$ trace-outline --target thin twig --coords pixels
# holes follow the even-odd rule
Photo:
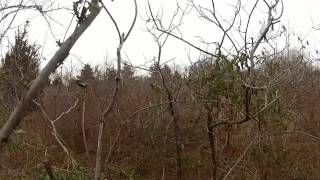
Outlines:
[[[223,180],[226,180],[227,178],[231,173],[234,169],[244,157],[248,151],[254,143],[258,138],[259,136],[257,135],[249,144],[238,159],[237,160],[228,171],[226,175],[224,176]]]
[[[60,146],[64,151],[66,154],[70,159],[72,164],[74,168],[78,167],[78,165],[77,163],[69,152],[68,148],[65,146],[61,137],[58,133],[56,128],[55,123],[56,122],[60,119],[65,115],[69,113],[77,106],[78,100],[78,98],[74,103],[74,105],[70,107],[69,108],[69,109],[61,113],[55,120],[51,120],[47,113],[46,112],[42,105],[34,100],[33,101],[39,108],[40,109],[42,113],[45,117],[50,123],[52,128],[52,135],[53,135]]]

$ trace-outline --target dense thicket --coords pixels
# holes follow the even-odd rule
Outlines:
[[[318,155],[320,144],[318,139],[319,119],[318,111],[320,96],[320,72],[317,67],[307,61],[306,57],[296,52],[267,57],[253,72],[246,72],[237,59],[224,57],[220,59],[204,58],[182,72],[173,69],[166,65],[160,66],[156,63],[150,67],[149,75],[135,76],[135,70],[129,65],[125,65],[122,70],[122,81],[119,95],[114,110],[107,120],[106,131],[104,137],[106,166],[103,172],[111,179],[175,179],[176,148],[177,143],[182,150],[181,161],[185,179],[208,179],[214,171],[219,179],[225,176],[231,168],[230,179],[318,179]],[[111,67],[93,68],[87,63],[77,76],[73,74],[71,79],[56,75],[40,97],[35,100],[38,104],[37,108],[19,128],[0,159],[1,166],[0,173],[2,177],[10,179],[15,175],[26,178],[45,177],[46,172],[41,162],[50,162],[57,177],[66,177],[70,179],[88,178],[92,175],[96,146],[97,130],[100,116],[110,100],[116,71]],[[1,73],[1,91],[3,95],[1,110],[2,123],[19,98],[25,86],[38,73],[39,59],[36,46],[27,44],[25,30],[17,33],[15,44],[2,60]],[[168,100],[168,93],[172,95],[180,135],[179,142],[176,142],[173,119]],[[53,128],[50,122],[74,105],[70,112],[65,114],[55,123],[57,134],[70,154],[66,154],[52,134]],[[254,84],[246,83],[248,76],[254,77]],[[70,166],[72,159],[76,161],[76,166]]]

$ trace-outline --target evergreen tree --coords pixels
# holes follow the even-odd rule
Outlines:
[[[93,69],[89,64],[84,64],[86,65],[82,68],[81,73],[79,79],[83,80],[84,81],[91,81],[95,79]]]
[[[6,53],[4,58],[1,59],[2,65],[0,69],[1,74],[0,83],[3,99],[6,104],[9,108],[13,108],[15,104],[19,101],[23,93],[30,84],[30,83],[37,75],[39,71],[40,57],[38,53],[39,47],[35,44],[30,44],[27,39],[27,30],[25,25],[24,30],[18,30],[15,36],[15,42],[11,49]]]

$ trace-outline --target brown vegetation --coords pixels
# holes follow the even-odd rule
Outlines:
[[[257,7],[257,0],[248,15],[246,25],[240,24],[236,30],[244,41],[242,45],[231,38],[229,31],[235,27],[241,11],[241,0],[236,4],[234,16],[226,29],[221,23],[225,21],[218,18],[213,0],[211,9],[198,5],[192,0],[184,7],[177,4],[177,8],[169,24],[164,23],[161,14],[154,13],[150,3],[147,4],[148,17],[146,31],[152,35],[159,49],[150,67],[144,68],[148,73],[137,77],[135,68],[121,58],[121,49],[133,28],[137,15],[137,2],[135,1],[135,14],[133,22],[127,33],[122,33],[116,22],[102,2],[94,0],[87,4],[79,0],[74,3],[73,10],[78,20],[75,31],[65,42],[59,43],[59,49],[46,67],[39,72],[39,63],[38,46],[28,44],[26,28],[17,32],[14,45],[1,60],[0,93],[1,97],[0,112],[0,141],[7,146],[0,145],[0,179],[131,179],[213,179],[320,179],[318,172],[320,168],[319,160],[320,136],[317,131],[320,127],[317,111],[320,99],[320,70],[311,57],[306,55],[303,40],[299,39],[302,48],[295,50],[290,49],[288,43],[282,51],[273,48],[270,41],[283,35],[290,38],[285,29],[271,36],[268,34],[279,21],[283,11],[282,1],[278,0],[271,2],[263,1],[263,5],[267,12],[266,24],[257,35],[249,40],[248,26],[253,12]],[[102,8],[106,11],[116,28],[119,39],[116,68],[110,66],[93,68],[88,64],[84,65],[78,74],[58,75],[49,76],[64,61],[75,42],[95,18]],[[216,25],[223,33],[221,41],[216,43],[214,52],[202,49],[177,35],[184,16],[191,12],[193,8],[200,17]],[[163,48],[169,38],[174,38],[202,52],[201,57],[183,71],[173,68],[162,61]],[[225,40],[233,47],[229,51],[223,47]],[[81,2],[83,7],[80,17],[78,6]],[[257,50],[262,45],[271,47]],[[86,16],[87,7],[92,15]]]
[[[155,72],[148,76],[134,76],[134,70],[127,65],[124,69],[119,96],[114,110],[107,119],[106,130],[103,140],[107,147],[103,151],[105,158],[104,176],[113,179],[176,179],[176,140],[174,120],[170,108],[170,103],[174,104],[176,114],[179,118],[179,147],[181,147],[181,168],[183,179],[209,179],[214,172],[216,179],[221,179],[228,174],[227,179],[297,179],[301,178],[317,179],[319,166],[317,159],[320,146],[318,135],[317,103],[319,95],[319,70],[293,53],[290,62],[283,56],[276,56],[261,65],[262,76],[257,79],[257,84],[265,84],[271,80],[275,80],[274,84],[266,89],[250,89],[251,96],[248,111],[245,93],[247,88],[241,82],[241,78],[245,71],[217,71],[217,64],[215,60],[208,59],[189,69],[187,74],[172,70],[167,65],[160,68],[168,87],[163,87],[161,74]],[[75,179],[92,177],[97,143],[96,139],[98,130],[99,117],[110,100],[114,75],[111,67],[95,72],[86,64],[77,79],[86,84],[84,88],[72,79],[66,82],[61,82],[62,77],[53,80],[37,100],[43,111],[37,110],[27,116],[27,120],[17,129],[11,142],[2,153],[0,175],[5,179],[11,179],[15,177],[31,179],[38,177],[45,178],[47,172],[42,162],[49,162],[56,177]],[[53,128],[50,122],[75,104],[75,108],[59,118],[55,124],[58,135],[69,154],[64,151],[52,134]],[[173,98],[168,100],[166,88],[171,92]],[[3,120],[7,114],[2,114]],[[282,78],[278,79],[280,73]]]

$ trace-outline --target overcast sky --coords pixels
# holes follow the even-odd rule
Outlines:
[[[79,40],[73,48],[70,55],[67,60],[68,65],[78,66],[82,64],[79,62],[88,63],[92,65],[99,65],[104,64],[106,60],[110,61],[116,58],[116,50],[118,42],[117,35],[114,27],[106,13],[103,10],[100,15]],[[278,27],[284,25],[293,33],[309,41],[311,48],[315,49],[320,46],[320,33],[312,29],[312,26],[320,24],[320,0],[284,0],[284,14]],[[32,12],[27,12],[20,14],[18,24],[26,20],[26,18],[31,20],[29,37],[31,41],[40,45],[43,58],[49,59],[57,49],[55,38],[62,40],[66,31],[67,27],[71,21],[72,15],[70,11],[58,11],[52,13],[52,18],[56,19],[58,23],[52,22],[50,27],[45,23],[44,19]],[[157,47],[153,40],[151,35],[146,31],[145,20],[147,19],[146,10],[146,0],[138,0],[139,14],[137,23],[123,50],[123,57],[136,65],[141,65],[150,60],[157,55]],[[206,48],[199,40],[199,36],[208,41],[217,41],[221,36],[217,27],[212,24],[198,18],[197,13],[191,13],[184,19],[184,23],[181,29],[184,38],[201,47]],[[122,32],[127,31],[133,18],[134,10],[134,6],[133,1],[125,0],[116,0],[112,2],[109,0],[104,0],[106,5],[115,18]],[[164,49],[163,61],[175,58],[174,63],[185,65],[190,64],[187,54],[190,54],[194,61],[199,56],[199,52],[179,41],[174,39],[170,39]],[[154,13],[163,11],[164,22],[166,23],[172,15],[176,7],[176,1],[170,0],[150,0]],[[235,5],[236,0],[215,0],[217,12],[219,13],[220,17],[229,20],[233,12],[233,5]],[[252,34],[258,33],[261,28],[266,21],[266,11],[261,0],[260,5],[255,12],[254,19],[251,24]],[[255,1],[251,0],[243,0],[242,3],[243,12],[249,11]],[[57,0],[55,6],[72,7],[72,1]],[[210,0],[196,0],[193,2],[206,4]],[[179,0],[181,6],[186,5],[186,0]],[[72,27],[68,32],[73,32],[75,20]],[[43,60],[43,64],[48,61]],[[293,45],[297,42],[292,41]]]

